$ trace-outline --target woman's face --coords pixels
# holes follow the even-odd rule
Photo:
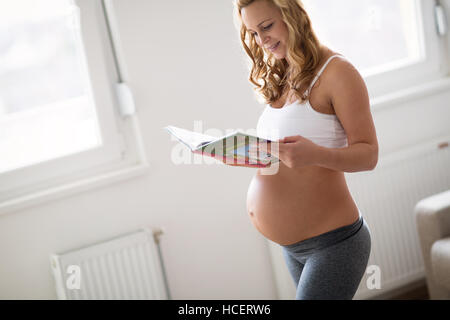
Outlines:
[[[282,18],[280,10],[267,1],[257,0],[241,10],[242,21],[247,29],[255,38],[258,45],[268,52],[272,53],[276,59],[282,59],[286,58],[288,35],[288,29]]]

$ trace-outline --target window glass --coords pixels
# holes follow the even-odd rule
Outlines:
[[[425,57],[421,33],[423,28],[420,22],[420,2],[415,0],[302,0],[312,21],[313,27],[320,41],[335,51],[345,55],[358,69],[363,76],[375,74],[398,68],[421,60]]]
[[[101,138],[93,100],[90,91],[90,86],[80,33],[79,22],[79,10],[71,0],[0,0],[0,173],[93,148],[101,144]]]

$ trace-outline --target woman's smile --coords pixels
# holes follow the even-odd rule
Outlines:
[[[273,52],[277,50],[279,46],[280,42],[279,40],[275,45],[269,48],[270,51]]]

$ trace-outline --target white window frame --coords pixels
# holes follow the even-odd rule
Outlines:
[[[125,117],[119,111],[123,106],[119,101],[117,91],[118,73],[119,75],[116,47],[120,49],[120,38],[115,33],[113,46],[110,28],[107,22],[108,18],[102,0],[75,0],[80,10],[81,34],[91,87],[91,94],[96,106],[96,111],[103,142],[102,146],[97,148],[7,172],[0,174],[0,214],[6,213],[86,190],[145,173],[148,166],[142,142],[136,114],[130,111]],[[108,7],[112,13],[113,8],[109,2]]]
[[[444,37],[439,36],[436,29],[436,22],[434,14],[435,6],[435,0],[410,0],[417,3],[417,14],[419,26],[420,38],[423,50],[422,55],[422,61],[409,64],[402,67],[375,74],[362,74],[366,83],[372,102],[371,104],[373,109],[377,109],[389,106],[417,95],[433,94],[450,89],[449,66],[448,48],[446,46],[446,39],[448,39],[448,34]]]

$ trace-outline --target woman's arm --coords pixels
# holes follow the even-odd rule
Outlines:
[[[272,145],[270,152],[276,156],[290,168],[297,168],[310,165],[316,165],[339,171],[350,172],[373,170],[378,162],[378,143],[374,124],[370,110],[369,96],[363,79],[355,68],[348,61],[341,61],[331,66],[324,82],[332,84],[328,86],[330,90],[329,95],[336,114],[346,133],[348,146],[344,148],[328,148],[320,146],[305,138],[300,136],[287,137]]]
[[[369,143],[359,142],[361,143],[356,143],[344,148],[326,148],[318,145],[317,149],[315,165],[320,166],[339,171],[350,172],[369,171],[375,169],[378,159],[378,148],[374,145]]]
[[[317,165],[336,170],[350,172],[373,170],[378,162],[378,143],[375,128],[370,109],[370,102],[368,92],[364,80],[354,66],[349,61],[340,61],[334,65],[328,74],[327,82],[331,83],[330,90],[331,102],[334,108],[335,112],[347,135],[348,147],[342,148],[327,148],[319,147],[317,155]]]

